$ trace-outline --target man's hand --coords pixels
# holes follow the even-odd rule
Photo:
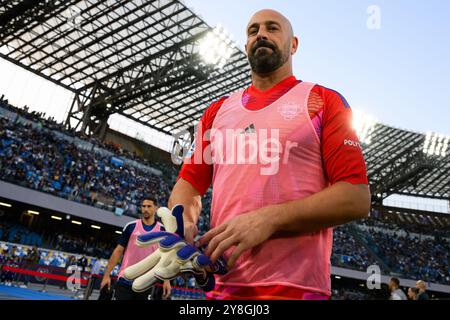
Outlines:
[[[105,274],[102,279],[101,286],[100,284],[100,289],[102,289],[106,284],[109,291],[111,287],[111,280],[110,276]]]
[[[164,281],[163,286],[163,299],[167,299],[171,294],[171,286],[170,281],[166,281],[168,280]]]
[[[275,232],[274,223],[269,219],[268,208],[266,207],[236,216],[217,227],[210,230],[197,242],[199,246],[208,244],[205,253],[214,262],[227,250],[233,246],[236,246],[228,260],[228,269],[232,268],[239,257],[243,252],[260,244],[272,236]]]
[[[189,244],[194,244],[194,240],[196,236],[198,233],[198,227],[193,223],[184,221],[184,235],[185,241]]]

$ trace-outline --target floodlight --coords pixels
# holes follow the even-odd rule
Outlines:
[[[376,122],[376,120],[373,116],[369,115],[357,110],[353,110],[353,127],[355,130],[361,143],[370,144],[372,136]]]
[[[221,25],[217,25],[212,31],[208,32],[204,38],[200,41],[199,48],[199,53],[203,60],[206,64],[215,66],[218,68],[222,68],[227,62],[231,56],[235,47],[234,41],[232,40],[233,36],[226,31]]]
[[[435,155],[436,156],[445,157],[447,153],[447,151],[450,139],[450,136],[444,136],[446,135],[431,132],[427,132],[425,136],[425,141],[423,147],[423,153],[427,154],[427,155],[431,156]]]

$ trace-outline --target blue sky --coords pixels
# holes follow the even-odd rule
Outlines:
[[[315,82],[334,89],[344,95],[352,107],[373,115],[380,122],[402,128],[420,132],[433,131],[450,135],[450,105],[447,101],[447,94],[450,90],[450,20],[447,15],[450,10],[450,1],[436,0],[419,2],[399,0],[380,1],[348,0],[341,1],[333,0],[289,0],[281,1],[233,0],[225,1],[185,0],[186,4],[203,17],[206,22],[212,26],[221,23],[238,40],[242,48],[245,41],[245,28],[249,18],[255,11],[265,8],[278,10],[289,18],[300,41],[300,48],[294,59],[294,74],[303,80]],[[372,5],[376,5],[380,10],[380,29],[369,29],[366,22],[370,17],[366,10]]]

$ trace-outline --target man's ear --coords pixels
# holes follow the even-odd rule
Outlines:
[[[291,45],[291,55],[293,55],[297,52],[299,44],[299,41],[297,37],[295,35],[293,38],[292,36]]]

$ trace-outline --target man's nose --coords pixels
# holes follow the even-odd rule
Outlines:
[[[267,32],[266,27],[265,29],[262,25],[258,30],[257,37],[258,42],[260,40],[265,40],[269,39],[267,37]]]

